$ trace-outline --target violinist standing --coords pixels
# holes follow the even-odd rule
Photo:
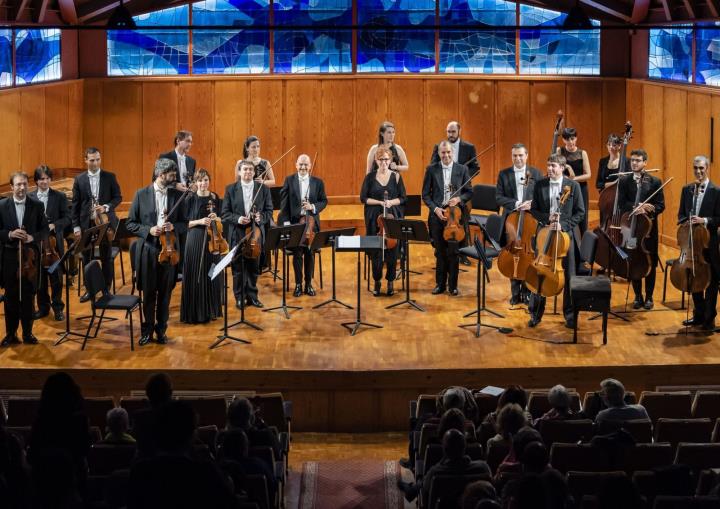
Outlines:
[[[273,207],[270,192],[268,187],[254,180],[255,166],[252,161],[244,160],[238,166],[237,182],[227,186],[222,206],[222,220],[229,225],[227,235],[231,248],[238,244],[251,230],[253,220],[262,233],[261,243],[264,244],[265,229],[270,222],[273,212]],[[242,290],[244,286],[244,294],[247,304],[257,307],[264,307],[258,297],[257,279],[259,275],[259,260],[254,258],[244,258],[244,273],[241,272],[242,266],[240,258],[243,254],[238,254],[233,263],[233,290],[236,300],[236,307],[242,307],[240,300],[243,294]],[[253,199],[256,212],[252,213]],[[264,251],[261,244],[260,252]]]
[[[204,323],[222,316],[221,297],[224,282],[220,276],[211,281],[209,277],[209,272],[212,265],[220,260],[221,254],[211,254],[208,244],[208,228],[213,220],[219,217],[222,202],[217,195],[209,190],[210,176],[207,170],[201,168],[194,174],[197,191],[186,198],[185,206],[188,225],[184,254],[184,271],[180,312],[181,322],[193,324]]]
[[[279,223],[289,220],[291,224],[298,224],[303,217],[314,219],[314,232],[320,231],[320,214],[328,204],[323,182],[320,178],[310,175],[312,164],[310,157],[305,154],[301,154],[296,161],[297,173],[286,178],[281,191],[281,207]],[[295,277],[295,289],[293,295],[298,298],[303,292],[303,271],[305,284],[304,293],[314,297],[316,293],[312,285],[312,280],[314,273],[314,257],[309,245],[293,248],[293,265]]]
[[[567,254],[562,263],[565,274],[565,282],[563,292],[563,313],[566,327],[574,328],[574,321],[570,292],[570,281],[576,272],[575,250],[573,230],[584,220],[586,211],[580,187],[577,182],[562,175],[567,161],[561,154],[552,154],[547,161],[547,177],[540,180],[535,184],[530,211],[541,226],[551,225],[554,229],[568,233],[570,238],[570,246]],[[531,292],[528,307],[531,317],[528,323],[528,327],[534,327],[540,323],[544,313],[546,301],[546,297]],[[570,187],[570,196],[564,204],[560,204],[560,198],[566,187]]]
[[[176,163],[164,158],[156,161],[154,167],[155,180],[152,184],[137,191],[131,205],[126,224],[128,230],[140,239],[137,242],[135,263],[138,285],[143,290],[143,318],[141,337],[138,344],[143,346],[154,340],[159,344],[166,344],[169,339],[166,335],[171,295],[176,283],[176,266],[168,263],[159,263],[158,258],[161,251],[160,235],[174,231],[176,235],[175,249],[179,249],[177,238],[186,228],[187,221],[184,216],[184,207],[178,206],[169,218],[165,218],[165,212],[170,212],[183,194],[175,188]]]
[[[530,210],[534,188],[536,183],[543,178],[542,173],[536,168],[527,165],[528,153],[526,146],[521,143],[517,143],[512,146],[511,153],[513,165],[500,171],[498,177],[496,188],[496,201],[498,205],[503,207],[503,215],[505,219],[512,211]],[[511,293],[510,304],[515,305],[529,300],[529,291],[522,280],[511,279]]]
[[[71,223],[69,206],[65,194],[50,188],[53,174],[51,169],[43,164],[35,169],[33,178],[38,190],[29,193],[30,197],[40,201],[44,207],[44,212],[48,222],[49,236],[55,236],[58,256],[64,254],[64,232],[67,226]],[[59,321],[64,320],[64,304],[62,300],[62,284],[61,271],[59,267],[50,275],[45,267],[43,262],[37,270],[41,270],[40,279],[40,284],[37,295],[37,304],[38,310],[34,315],[34,319],[40,319],[48,315],[51,307],[54,313],[54,320]],[[48,285],[51,290],[52,298],[48,293]]]
[[[430,233],[435,248],[436,266],[436,286],[431,293],[435,295],[443,293],[449,287],[450,295],[458,296],[458,283],[459,261],[457,242],[448,242],[443,237],[443,231],[447,222],[444,213],[444,208],[448,206],[456,206],[464,208],[465,203],[472,199],[472,190],[469,180],[470,175],[466,166],[453,162],[452,155],[452,144],[446,140],[439,143],[438,148],[440,161],[427,167],[424,178],[422,192],[422,199],[430,211],[428,221]],[[457,189],[454,193],[450,192],[450,188]]]
[[[19,278],[19,242],[35,251],[35,269],[39,260],[38,241],[48,237],[48,228],[42,204],[27,196],[28,178],[24,172],[17,172],[11,175],[10,182],[13,194],[11,198],[0,202],[0,245],[2,245],[2,282],[6,292],[4,302],[6,334],[0,345],[9,346],[20,342],[16,334],[21,321],[23,343],[35,345],[38,341],[32,332],[33,322],[33,305],[37,283],[35,277],[31,280],[25,277]]]
[[[93,221],[97,213],[104,212],[108,214],[111,226],[117,227],[118,221],[115,209],[122,201],[122,195],[115,174],[101,169],[101,153],[96,147],[88,147],[84,154],[87,171],[78,175],[74,181],[72,195],[71,214],[74,235],[76,240],[81,239],[81,232],[95,225]],[[114,276],[114,265],[111,253],[111,245],[106,235],[102,240],[99,246],[99,256],[106,285],[111,289]],[[92,258],[91,253],[85,252],[83,256],[83,263],[87,264]],[[81,297],[80,302],[86,302],[90,298],[87,292]]]
[[[710,265],[710,282],[705,292],[692,293],[694,306],[692,318],[683,322],[683,325],[699,326],[704,330],[715,330],[716,309],[720,268],[720,256],[717,230],[720,225],[720,189],[709,180],[709,159],[703,155],[698,155],[693,160],[693,172],[696,180],[683,188],[678,213],[678,224],[689,220],[694,224],[703,224],[709,229],[710,239],[708,247],[703,254],[706,260]],[[695,198],[696,188],[698,192]]]
[[[645,278],[645,295],[643,299],[643,287],[642,280],[633,280],[632,284],[635,295],[633,306],[634,310],[643,307],[647,310],[652,309],[654,305],[653,296],[656,277],[656,267],[658,263],[658,217],[665,209],[664,192],[660,190],[646,203],[641,206],[638,213],[646,214],[652,221],[652,227],[649,235],[645,240],[644,245],[650,255],[650,272]],[[660,179],[645,173],[648,156],[646,151],[642,149],[636,149],[631,152],[630,163],[633,174],[621,178],[618,184],[618,207],[622,213],[633,211],[639,182],[641,190],[639,197],[639,203],[643,202],[662,186]]]
[[[375,152],[377,170],[366,175],[361,188],[360,200],[364,205],[364,212],[366,235],[377,235],[379,230],[378,223],[378,218],[383,216],[383,211],[397,218],[402,218],[402,206],[406,200],[406,190],[400,173],[388,169],[392,159],[392,154],[390,150],[380,146]],[[394,281],[396,277],[396,268],[398,249],[398,244],[391,248],[386,247],[383,251],[371,253],[372,270],[374,282],[373,295],[380,296],[383,267],[386,266],[387,295],[391,297],[394,293]]]

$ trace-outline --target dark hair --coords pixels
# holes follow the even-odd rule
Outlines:
[[[514,150],[522,149],[525,150],[526,154],[528,153],[527,146],[522,143],[516,143],[511,146],[511,151]]]
[[[249,154],[249,147],[252,143],[256,141],[260,141],[258,137],[253,135],[252,135],[247,138],[246,139],[243,145],[243,158],[246,160]]]
[[[541,442],[537,441],[533,441],[525,445],[523,449],[521,463],[525,472],[542,473],[547,467],[549,460],[549,454],[545,445]]]
[[[383,134],[387,131],[388,128],[392,128],[394,129],[395,127],[393,123],[389,121],[385,121],[380,125],[379,129],[378,138],[378,145],[382,145],[384,142]]]
[[[196,415],[192,407],[187,402],[175,400],[177,401],[171,401],[158,409],[156,418],[155,441],[159,450],[164,451],[176,451],[188,449],[191,445],[196,427]]]
[[[643,161],[647,161],[648,157],[648,156],[647,152],[643,149],[639,148],[641,149],[635,149],[631,151],[631,156],[639,156],[643,158]]]
[[[172,400],[173,389],[170,377],[164,373],[156,373],[149,378],[145,386],[145,391],[151,406],[156,407],[160,406]]]
[[[456,429],[462,432],[464,432],[465,417],[462,411],[457,408],[450,408],[441,417],[438,427],[438,435],[443,436],[445,432],[451,429]]]
[[[233,460],[237,461],[248,456],[249,448],[249,441],[245,432],[239,429],[235,429],[224,432],[221,436],[222,437],[220,451],[223,460]]]
[[[577,137],[577,132],[575,128],[570,127],[566,127],[565,129],[564,127],[562,134],[562,139],[567,140],[573,137]]]
[[[459,459],[465,454],[466,444],[465,434],[460,431],[455,429],[449,429],[443,436],[442,444],[444,456],[450,459]]]
[[[212,180],[210,175],[207,169],[203,168],[201,168],[195,172],[194,177],[194,181],[196,182],[200,180],[205,177],[206,177],[210,180]]]
[[[192,136],[192,132],[184,130],[179,130],[176,134],[172,142],[176,145],[181,141],[185,140],[187,138]]]
[[[612,133],[608,136],[606,144],[620,144],[622,143],[622,139],[616,134]]]
[[[36,168],[35,168],[33,177],[35,184],[39,180],[45,176],[51,179],[53,178],[53,173],[51,169],[46,165],[40,165]]]
[[[65,415],[82,410],[84,402],[80,388],[69,374],[64,372],[58,372],[48,376],[42,389],[38,414],[38,419],[57,418],[58,415]]]
[[[25,172],[21,171],[16,171],[10,175],[10,178],[9,182],[12,187],[14,185],[14,181],[16,177],[21,177],[28,181],[28,176]]]
[[[547,158],[547,163],[555,163],[563,167],[565,166],[567,161],[565,157],[563,155],[559,154],[552,154]]]
[[[86,158],[91,154],[99,153],[100,152],[98,148],[94,147],[90,146],[92,147],[87,147],[84,151],[84,158]]]
[[[519,385],[509,385],[499,397],[497,407],[498,410],[511,403],[518,404],[523,410],[527,405],[527,394],[523,387]]]
[[[519,429],[513,436],[513,441],[512,445],[515,456],[518,461],[522,461],[524,451],[528,444],[535,442],[544,442],[539,432],[529,425],[527,425]]]
[[[247,398],[241,397],[233,400],[228,407],[227,412],[227,419],[228,427],[235,428],[241,428],[245,429],[253,424],[253,405]]]
[[[497,418],[497,432],[505,438],[511,437],[515,434],[522,428],[528,424],[523,409],[518,404],[512,403],[502,408],[498,413]]]

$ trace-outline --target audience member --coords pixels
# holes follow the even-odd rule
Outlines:
[[[164,373],[156,373],[149,378],[144,389],[149,403],[149,407],[135,412],[132,416],[132,433],[137,442],[137,454],[139,458],[150,457],[155,454],[155,422],[157,411],[172,401],[173,391],[172,383],[170,377]]]
[[[271,467],[258,458],[249,456],[249,442],[246,434],[241,429],[234,429],[225,433],[222,446],[218,451],[218,459],[222,470],[228,474],[233,481],[236,494],[245,489],[247,475],[262,475],[266,480],[269,498],[272,503],[276,496],[278,483]]]
[[[463,493],[460,503],[461,509],[475,509],[481,501],[486,500],[496,501],[497,497],[497,494],[495,489],[491,482],[482,480],[471,483],[467,485]]]
[[[227,414],[226,430],[240,430],[244,431],[249,442],[249,447],[258,447],[267,446],[272,448],[275,460],[278,461],[283,457],[283,452],[276,429],[268,427],[257,415],[252,404],[247,398],[241,397],[233,400],[228,407]],[[225,431],[218,434],[217,441],[218,446],[222,446],[222,442],[224,438]]]
[[[121,407],[115,407],[107,412],[106,417],[107,433],[102,442],[106,444],[123,445],[133,445],[137,442],[129,432],[129,417],[127,411]]]
[[[30,471],[26,461],[24,446],[21,438],[0,426],[0,499],[6,507],[24,509],[29,507],[31,493],[30,478]]]
[[[551,388],[548,394],[548,401],[552,408],[534,422],[536,427],[540,421],[547,420],[568,420],[575,419],[579,416],[570,408],[572,400],[569,391],[562,385],[558,384]]]
[[[527,406],[527,394],[522,386],[516,385],[510,385],[502,392],[498,399],[496,410],[488,414],[482,424],[491,426],[496,433],[497,431],[497,420],[499,412],[508,404],[518,404],[524,412]],[[532,422],[532,416],[528,413],[526,413],[526,418],[528,422]]]
[[[608,408],[599,412],[596,417],[595,421],[597,425],[609,422],[616,423],[620,423],[628,420],[639,419],[649,419],[647,412],[643,406],[638,404],[629,405],[624,401],[625,389],[622,383],[615,379],[609,378],[601,381],[601,395],[604,402]]]
[[[526,414],[518,404],[511,403],[504,406],[498,413],[496,423],[497,434],[488,440],[487,447],[489,449],[492,443],[504,443],[509,449],[512,445],[512,437],[522,428],[528,424]]]

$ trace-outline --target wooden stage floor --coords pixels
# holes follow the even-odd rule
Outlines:
[[[661,303],[663,274],[659,271],[654,310],[628,314],[629,322],[610,319],[608,345],[602,346],[601,320],[588,321],[589,313],[580,314],[578,344],[572,344],[572,331],[563,327],[562,315],[553,315],[551,300],[544,321],[533,330],[526,326],[528,315],[524,307],[509,307],[509,282],[494,269],[490,271],[491,282],[487,290],[487,307],[505,315],[503,320],[483,312],[482,321],[513,328],[509,335],[483,328],[480,338],[457,325],[472,321],[461,316],[475,308],[475,265],[460,275],[460,297],[432,296],[434,259],[429,245],[412,245],[412,268],[423,273],[412,276],[412,297],[427,310],[425,314],[404,306],[388,311],[385,306],[403,299],[403,293],[375,298],[362,287],[362,320],[384,325],[382,329],[363,329],[353,338],[339,323],[354,320],[355,312],[332,305],[316,311],[310,308],[331,296],[331,251],[323,251],[324,289],[320,291],[318,266],[316,272],[317,297],[288,298],[288,303],[304,307],[287,319],[279,312],[263,312],[251,307],[245,317],[265,329],[260,333],[244,327],[232,329],[231,333],[253,342],[248,345],[231,342],[209,351],[223,320],[194,326],[179,323],[180,285],[174,290],[170,314],[169,344],[130,348],[126,321],[121,318],[102,327],[99,338],[90,341],[84,352],[76,340],[54,347],[57,332],[65,326],[46,317],[34,327],[41,344],[31,347],[22,345],[0,350],[0,389],[38,389],[50,370],[70,370],[80,381],[86,394],[126,394],[132,389],[141,389],[148,374],[159,370],[172,372],[178,389],[233,391],[248,389],[267,391],[279,390],[294,401],[299,429],[318,431],[373,431],[405,428],[408,401],[421,392],[434,391],[447,385],[462,384],[471,387],[517,383],[536,388],[561,383],[579,390],[594,390],[602,378],[615,375],[633,390],[654,389],[656,385],[717,384],[720,379],[720,334],[685,334],[681,324],[687,312],[679,310],[680,293],[669,286],[667,306]],[[356,254],[337,254],[337,297],[354,307],[356,296]],[[266,273],[259,279],[260,297],[266,307],[280,305],[282,283]],[[613,304],[619,308],[624,306],[627,284],[618,280],[613,285]],[[89,305],[79,305],[76,292],[72,292],[72,317],[89,312]],[[80,331],[87,322],[71,321],[72,329]],[[352,398],[356,411],[348,412],[345,403]],[[662,259],[673,255],[673,250],[663,247]],[[237,320],[239,311],[232,307],[228,318]],[[372,421],[364,411],[382,416]],[[126,276],[129,272],[129,261],[125,253]],[[120,285],[119,262],[115,272]],[[129,284],[117,291],[129,292]]]

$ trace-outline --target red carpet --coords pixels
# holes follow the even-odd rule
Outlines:
[[[403,496],[395,484],[400,474],[400,469],[396,461],[376,461],[353,461],[309,462],[303,463],[299,508],[304,509],[345,509],[356,508],[379,509],[403,509]]]

